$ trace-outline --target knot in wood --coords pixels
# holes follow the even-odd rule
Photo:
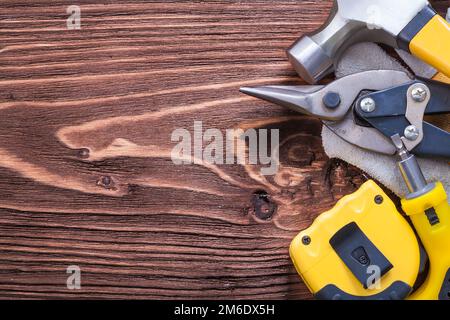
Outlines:
[[[253,194],[252,201],[253,207],[256,217],[263,220],[267,220],[271,219],[276,212],[277,208],[277,206],[271,199],[269,195],[266,191],[257,191]]]

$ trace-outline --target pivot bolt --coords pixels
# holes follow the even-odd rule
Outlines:
[[[424,102],[427,97],[427,92],[424,88],[420,87],[417,87],[413,89],[411,93],[413,100],[417,102]]]
[[[411,141],[415,141],[419,138],[420,134],[420,130],[415,126],[413,125],[406,127],[404,134],[405,138]]]
[[[360,105],[361,109],[366,113],[370,113],[374,112],[376,108],[376,104],[374,100],[371,98],[365,98],[361,101]]]
[[[330,109],[335,109],[339,107],[341,103],[341,98],[339,94],[335,92],[328,92],[323,98],[323,102],[326,107]]]

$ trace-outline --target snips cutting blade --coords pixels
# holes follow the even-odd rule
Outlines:
[[[274,103],[301,113],[314,116],[322,120],[327,127],[343,139],[361,148],[385,154],[393,155],[396,151],[391,141],[374,128],[362,125],[356,121],[354,111],[354,104],[362,94],[384,90],[393,87],[412,81],[408,74],[400,71],[384,70],[372,70],[349,75],[339,79],[325,86],[267,86],[252,88],[241,88],[241,92],[269,102]]]

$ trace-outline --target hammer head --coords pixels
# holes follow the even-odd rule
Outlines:
[[[306,81],[312,84],[316,83],[329,74],[334,71],[334,67],[340,56],[349,46],[357,42],[366,41],[383,43],[397,48],[397,37],[408,24],[424,9],[430,4],[427,0],[334,0],[334,5],[328,20],[319,30],[300,39],[287,51],[289,59],[301,77]]]

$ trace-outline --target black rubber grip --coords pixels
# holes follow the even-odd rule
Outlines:
[[[439,296],[439,300],[445,300],[450,301],[450,269],[449,269],[444,280],[444,282]]]
[[[394,283],[384,291],[378,294],[364,297],[360,296],[355,296],[347,293],[342,290],[334,285],[329,285],[324,288],[315,295],[315,298],[319,300],[403,300],[408,297],[412,289],[410,286],[403,282],[399,281]]]

